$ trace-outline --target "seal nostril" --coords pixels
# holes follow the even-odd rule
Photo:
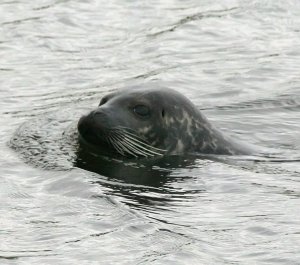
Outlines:
[[[97,117],[101,116],[105,116],[105,115],[102,109],[99,108],[95,110],[92,112],[93,117],[97,116]]]
[[[165,110],[163,108],[161,115],[162,113],[162,117],[166,116],[165,115]]]
[[[105,130],[105,129],[110,127],[110,126],[113,122],[111,121],[110,116],[105,109],[99,108],[90,113],[90,127],[95,128],[97,128],[97,130]]]

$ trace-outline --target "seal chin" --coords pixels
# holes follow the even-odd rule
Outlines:
[[[77,126],[77,128],[81,136],[83,136],[87,134],[89,129],[89,128],[88,124],[86,120],[87,120],[87,116],[82,116],[79,120]]]

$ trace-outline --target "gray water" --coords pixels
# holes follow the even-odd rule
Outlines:
[[[236,0],[212,1],[202,0],[126,1],[118,0],[106,1],[44,0],[40,1],[2,0],[0,4],[0,109],[1,115],[0,146],[0,264],[259,264],[300,264],[300,78],[300,2],[296,0],[260,1]],[[93,171],[76,164],[76,124],[79,117],[97,106],[102,96],[116,89],[134,84],[141,85],[159,83],[183,93],[224,133],[254,146],[265,153],[265,157],[200,158],[180,161],[175,166],[170,163],[115,162],[114,176]]]

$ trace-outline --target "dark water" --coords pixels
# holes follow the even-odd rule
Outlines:
[[[72,0],[13,1],[3,0],[0,4],[0,109],[1,113],[0,162],[0,264],[300,264],[300,123],[300,1],[285,1],[206,1],[202,0],[178,1],[174,0],[158,1],[78,1]],[[209,119],[223,131],[268,153],[272,150],[272,158],[242,158],[175,157],[159,161],[103,161],[102,172],[94,173],[99,166],[93,156],[86,165],[78,158],[87,156],[77,151],[75,128],[79,117],[96,106],[103,95],[120,87],[135,84],[141,85],[152,82],[163,84],[181,92],[190,98]]]

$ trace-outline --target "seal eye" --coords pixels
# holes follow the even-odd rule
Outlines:
[[[134,113],[138,115],[138,116],[145,117],[149,117],[150,115],[150,110],[147,106],[143,105],[136,105],[133,109]]]

